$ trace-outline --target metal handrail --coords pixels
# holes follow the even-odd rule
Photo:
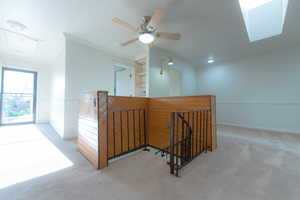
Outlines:
[[[191,128],[189,124],[184,118],[181,114],[183,112],[177,112],[176,114],[183,122],[187,127],[188,129],[188,133],[190,137],[192,133],[191,132]]]
[[[207,151],[207,143],[208,139],[207,134],[208,120],[207,122],[208,113],[212,111],[209,109],[205,109],[201,110],[197,110],[178,112],[171,112],[170,135],[170,144],[168,148],[170,153],[170,159],[168,163],[170,166],[170,173],[178,177],[181,169],[202,153]],[[190,120],[190,114],[192,114],[192,123]],[[186,114],[188,115],[188,119],[185,119]],[[178,125],[182,123],[179,130]],[[199,119],[200,119],[200,124],[198,125]],[[200,113],[200,118],[199,117],[198,113]]]
[[[183,112],[174,112],[172,116],[171,128],[170,143],[170,163],[169,161],[171,173],[178,177],[180,168],[182,168],[186,163],[190,162],[191,158],[190,151],[189,153],[190,147],[186,147],[191,145],[191,140],[192,132],[191,127],[188,122],[188,121],[184,119],[184,116],[182,116]],[[178,117],[182,120],[182,128],[185,126],[187,127],[187,135],[184,139],[183,136],[184,134],[182,129],[182,138],[180,141],[176,141],[176,143],[174,143],[174,122],[177,116]],[[185,146],[185,152],[183,155],[182,152],[179,155],[177,150],[176,149],[176,154],[175,156],[174,148],[178,149],[180,144]],[[182,147],[180,147],[180,151],[182,151]],[[179,158],[180,160],[180,166],[179,163]]]

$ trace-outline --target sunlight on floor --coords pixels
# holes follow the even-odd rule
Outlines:
[[[0,157],[1,161],[0,170],[0,189],[35,178],[43,176],[53,172],[73,166],[73,163],[52,144],[40,131],[35,125],[23,125],[21,126],[8,126],[0,127]]]

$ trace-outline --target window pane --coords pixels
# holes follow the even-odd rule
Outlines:
[[[34,74],[32,73],[26,73],[22,72],[5,70],[4,73],[4,88],[3,92],[6,93],[25,93],[32,94],[34,89],[34,84],[33,86],[34,78]]]

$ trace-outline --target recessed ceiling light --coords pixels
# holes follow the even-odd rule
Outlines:
[[[13,20],[8,20],[6,21],[7,25],[12,29],[10,30],[16,31],[18,32],[23,31],[28,28],[23,24],[17,21]]]
[[[209,64],[214,63],[216,61],[212,58],[211,58],[206,62]]]
[[[140,41],[145,44],[149,44],[153,42],[154,40],[155,39],[153,34],[149,33],[141,33],[143,34],[139,35],[139,41]]]

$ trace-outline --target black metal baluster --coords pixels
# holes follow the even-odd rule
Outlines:
[[[121,132],[121,153],[123,153],[123,134],[122,129],[123,125],[122,120],[122,112],[123,114],[122,110],[120,113],[120,118]]]
[[[198,141],[199,137],[199,128],[198,130],[199,126],[199,118],[198,113],[200,112],[196,111],[196,131],[193,132],[196,133],[196,154],[197,156],[199,151],[198,150],[198,145],[199,139]]]
[[[138,112],[139,118],[139,146],[141,147],[142,146],[141,143],[141,120],[140,113],[141,115],[141,111],[139,108]]]
[[[201,148],[200,151],[202,154],[203,149],[202,140],[203,135],[202,137],[203,130],[202,117],[202,111],[200,111],[199,115],[200,113],[200,144]]]
[[[205,122],[204,119],[205,121],[204,117],[205,119],[204,112],[203,110],[202,112],[202,139],[203,153],[205,150],[205,142],[204,144],[205,136]]]
[[[183,114],[184,118],[183,121],[184,122],[183,125],[184,129],[183,127],[184,130],[182,144],[182,149],[181,153],[182,155],[181,159],[184,158],[185,158],[185,145],[186,139],[185,141],[187,130],[187,128],[185,124],[185,119],[186,117],[184,115],[186,114]],[[183,161],[184,160],[179,160],[182,161],[181,163],[180,161],[180,165],[182,165]]]
[[[114,157],[116,155],[115,152],[115,112],[111,112],[113,113],[113,138],[114,148],[114,152],[113,150],[114,153]]]
[[[209,112],[205,111],[205,128],[206,142],[205,149],[205,153],[207,153],[207,149],[208,139],[208,133],[206,132],[208,132],[207,128],[208,130],[207,117],[208,116],[207,113]]]
[[[195,128],[195,113],[193,110],[192,115],[192,126],[191,139],[191,143],[192,147],[191,151],[192,149],[191,156],[194,157],[195,141],[194,143],[195,137],[196,136],[195,133],[196,133]]]
[[[176,147],[176,166],[175,164],[176,168],[176,171],[178,171],[179,159],[179,139],[178,141],[179,135],[179,122],[178,115],[176,112],[176,133],[175,131],[176,137],[175,143]]]
[[[186,127],[187,125],[187,130],[186,145],[186,149],[185,147],[186,151],[186,161],[190,160],[189,159],[190,146],[189,142],[190,144],[190,128],[187,124]]]
[[[201,120],[202,119],[201,116],[201,110],[198,114],[199,118],[199,150],[198,154],[201,154],[202,149],[201,142],[201,132],[202,134],[201,129],[202,129]]]
[[[174,123],[175,113],[172,113],[171,115],[170,130],[170,150],[169,148],[170,154],[170,173],[173,174],[174,174],[174,134],[175,132],[174,127],[175,127]]]
[[[129,111],[127,111],[127,132],[128,146],[128,150],[127,148],[128,152],[130,148],[130,140],[129,127]]]
[[[146,122],[146,110],[145,109],[143,110],[144,116],[144,143],[146,149],[147,141],[147,137]]]
[[[191,116],[191,122],[189,119],[188,124],[190,128],[189,144],[189,156],[192,157],[193,144],[192,137],[193,139],[192,132],[194,127],[192,126],[194,125],[193,118],[193,112],[190,112]]]
[[[182,132],[181,134],[182,138],[180,144],[180,167],[183,163],[183,159],[184,155],[183,156],[184,151],[183,147],[184,143],[184,133],[185,135],[184,131],[185,132],[184,122],[184,118],[185,116],[183,112],[182,127]],[[178,164],[177,169],[177,175],[178,177],[179,166]]]
[[[192,150],[191,145],[191,138],[192,134],[191,136],[192,131],[189,125],[188,131],[187,146],[187,161],[190,161],[191,157],[191,148]]]
[[[134,149],[136,147],[135,134],[135,110],[133,110],[133,132],[134,136],[133,134],[134,138]]]
[[[203,147],[203,151],[205,151],[205,114],[203,110],[202,114],[202,118],[203,128],[202,132],[203,130],[202,135],[203,139],[202,141],[203,145],[202,143]]]
[[[191,159],[193,159],[195,155],[194,150],[195,150],[195,146],[196,142],[195,144],[196,131],[195,116],[195,111],[191,112],[193,113],[193,121],[191,131],[191,135],[192,139],[191,140],[192,150],[191,155]]]
[[[185,129],[184,138],[184,161],[186,158],[186,143],[187,139],[186,141],[187,136],[188,128],[184,122]]]
[[[188,128],[185,124],[183,125],[187,128],[185,128],[184,139],[184,160],[186,156],[186,141],[188,129]],[[185,120],[185,117],[184,118]]]

